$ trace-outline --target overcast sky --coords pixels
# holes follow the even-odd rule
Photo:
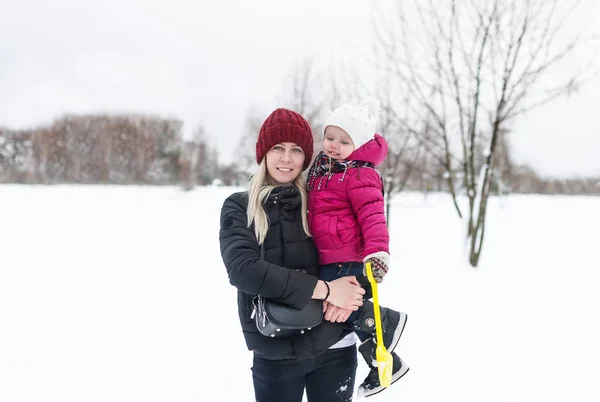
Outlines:
[[[309,56],[328,64],[338,55],[369,54],[368,37],[371,33],[369,0],[314,0],[292,1],[262,0],[245,1],[163,0],[0,0],[0,126],[23,128],[48,123],[64,112],[144,112],[184,120],[184,132],[188,133],[201,122],[226,162],[232,160],[248,107],[252,104],[267,112],[278,106],[276,101],[282,90],[283,79],[297,57]],[[511,135],[518,160],[528,162],[544,175],[600,175],[600,125],[597,120],[600,107],[600,77],[596,77],[578,94],[540,109],[519,121]],[[600,5],[595,1],[588,0],[573,26],[588,26],[600,33]]]

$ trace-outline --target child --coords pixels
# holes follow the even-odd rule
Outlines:
[[[368,103],[342,105],[330,114],[325,125],[322,151],[317,156],[309,171],[307,182],[309,194],[309,210],[308,215],[309,227],[319,253],[320,279],[330,281],[342,276],[355,276],[367,291],[366,298],[370,298],[370,286],[364,271],[364,263],[370,261],[375,279],[379,284],[389,269],[389,238],[384,211],[383,180],[375,167],[381,164],[387,155],[388,146],[384,138],[375,133],[376,115],[380,103],[375,100]],[[372,302],[365,300],[363,306],[349,316],[347,322],[352,324],[356,334],[362,341],[359,351],[370,367],[370,372],[358,389],[358,396],[371,396],[385,389],[380,384],[375,359],[375,340],[374,311]],[[392,383],[398,380],[408,371],[408,367],[393,351],[397,344],[406,323],[407,314],[381,307],[381,314],[384,343],[388,351],[392,353],[394,360]]]

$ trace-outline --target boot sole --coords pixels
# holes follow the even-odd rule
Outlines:
[[[375,395],[385,390],[387,387],[380,387],[370,390],[366,391],[359,387],[357,391],[357,398],[364,398]],[[410,369],[402,360],[402,366],[400,370],[396,373],[392,375],[392,378],[390,386],[404,376]]]
[[[387,348],[387,349],[390,353],[393,352],[397,345],[399,341],[405,327],[407,320],[407,314],[403,313],[400,312],[400,320],[396,329],[396,330],[393,335],[391,344]]]

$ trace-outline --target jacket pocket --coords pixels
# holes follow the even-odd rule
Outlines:
[[[328,228],[328,232],[332,243],[335,249],[341,249],[345,246],[344,245],[339,236],[338,225],[338,216],[334,216],[330,218]]]

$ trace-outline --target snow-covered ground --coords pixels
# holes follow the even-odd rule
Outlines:
[[[0,186],[0,402],[138,402],[252,401],[251,360],[238,325],[235,290],[230,286],[218,252],[219,207],[232,188],[200,188],[188,193],[172,187],[158,188],[82,186]],[[380,289],[381,303],[406,311],[410,318],[397,350],[412,370],[400,381],[370,401],[571,401],[599,401],[600,353],[599,293],[600,257],[596,248],[600,237],[600,197],[512,196],[491,201],[481,268],[470,269],[463,256],[463,230],[447,195],[403,194],[394,199],[391,213],[392,269]],[[358,383],[367,372],[364,363],[359,363]]]

